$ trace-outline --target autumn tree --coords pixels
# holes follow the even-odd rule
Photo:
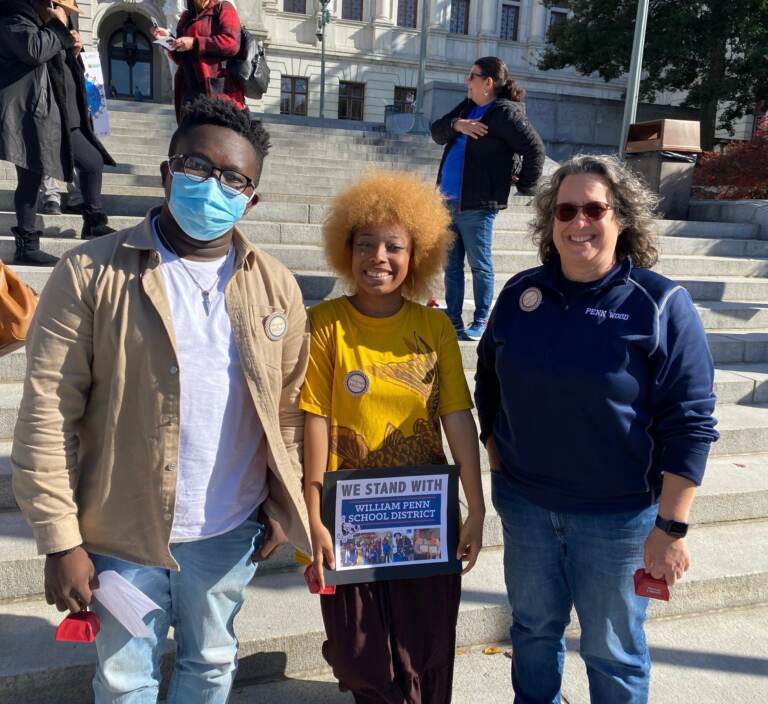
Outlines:
[[[768,199],[768,119],[762,118],[750,140],[732,142],[721,152],[716,151],[703,153],[694,173],[694,184],[707,189],[702,195],[723,199]]]
[[[652,103],[659,91],[679,91],[685,94],[682,105],[700,110],[702,125],[702,147],[712,149],[716,127],[731,130],[735,121],[768,99],[768,0],[650,0],[640,93],[641,99]],[[571,66],[584,75],[597,73],[607,81],[618,78],[629,70],[638,0],[570,0],[572,18],[552,24],[547,37],[548,42],[538,64],[541,69],[558,69]],[[556,0],[542,0],[547,8],[558,4]],[[716,125],[719,103],[721,108],[720,123]]]

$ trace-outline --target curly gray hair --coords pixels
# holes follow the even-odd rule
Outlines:
[[[600,176],[606,180],[614,209],[621,231],[616,247],[616,255],[619,260],[629,256],[636,267],[652,268],[658,260],[653,223],[658,197],[650,191],[640,177],[615,157],[606,155],[578,155],[563,163],[547,180],[541,182],[534,199],[536,214],[531,227],[531,235],[538,248],[540,260],[545,263],[556,252],[553,240],[554,212],[560,187],[567,176],[581,174],[592,174]]]

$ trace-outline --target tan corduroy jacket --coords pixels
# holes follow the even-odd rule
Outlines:
[[[168,549],[174,510],[179,447],[180,391],[175,335],[150,221],[153,211],[137,226],[85,244],[67,253],[55,268],[43,292],[27,342],[28,371],[12,449],[13,483],[16,499],[33,530],[40,553],[58,552],[82,543],[87,550],[145,564],[178,569]],[[307,517],[302,495],[303,412],[298,409],[298,397],[308,360],[309,340],[307,319],[300,290],[292,274],[278,261],[255,248],[235,230],[236,266],[225,295],[241,363],[267,443],[269,497],[263,508],[280,522],[296,548],[310,551]],[[281,337],[280,319],[268,318],[274,313],[283,314],[288,325]]]

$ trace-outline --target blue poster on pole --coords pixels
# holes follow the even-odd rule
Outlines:
[[[99,137],[110,136],[110,131],[107,101],[99,53],[93,51],[81,53],[85,68],[85,83],[86,95],[93,122],[94,133]]]

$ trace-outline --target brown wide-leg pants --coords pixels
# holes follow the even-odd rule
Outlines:
[[[451,700],[457,620],[461,589],[461,575],[447,575],[424,578],[337,586],[336,595],[321,596],[321,608],[328,640],[323,644],[323,655],[332,668],[342,688],[351,691],[357,704],[449,704]]]

